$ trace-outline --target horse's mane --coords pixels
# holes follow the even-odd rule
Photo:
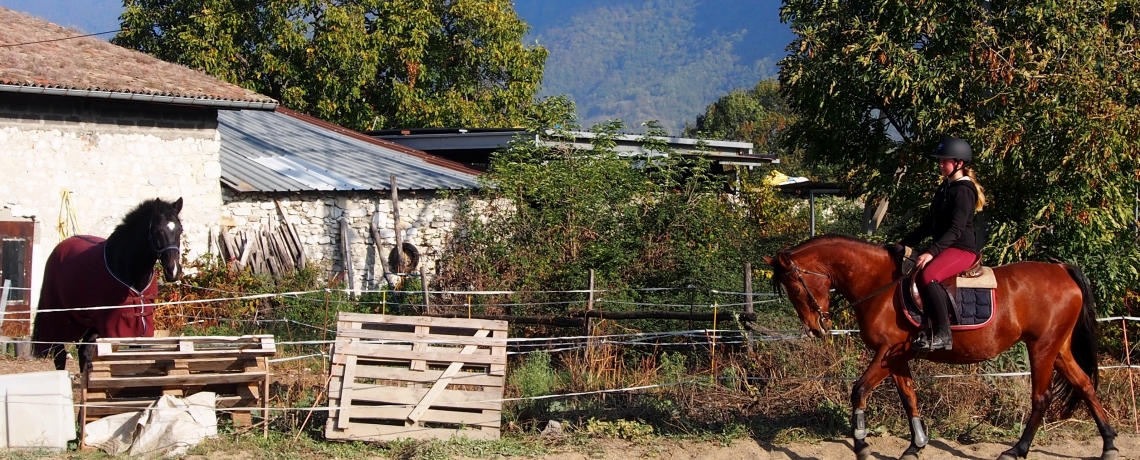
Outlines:
[[[115,229],[113,234],[122,234],[139,229],[149,229],[150,222],[153,216],[159,214],[169,214],[177,218],[177,212],[175,212],[172,204],[163,200],[158,198],[154,198],[141,203],[126,214],[121,222]]]
[[[857,243],[872,247],[882,247],[879,245],[868,241],[864,239],[843,235],[831,234],[817,236],[803,242],[788,250],[787,252],[794,253],[807,248],[817,245],[837,242],[844,243]]]
[[[815,246],[832,243],[845,243],[856,244],[872,248],[882,248],[882,246],[868,241],[864,239],[843,235],[833,234],[826,234],[813,237],[791,248],[777,254],[774,260],[772,280],[773,292],[779,295],[783,295],[783,290],[780,284],[779,279],[787,273],[788,269],[778,262],[780,254],[785,254],[789,255]]]

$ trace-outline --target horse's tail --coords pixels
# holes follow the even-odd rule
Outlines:
[[[1084,372],[1088,376],[1095,392],[1099,381],[1097,327],[1094,296],[1088,280],[1081,270],[1076,266],[1065,264],[1065,268],[1076,283],[1080,289],[1082,297],[1082,307],[1070,339],[1070,350],[1075,360]],[[1053,386],[1053,395],[1061,402],[1062,416],[1066,418],[1070,416],[1082,400],[1076,389],[1057,373],[1054,377]]]

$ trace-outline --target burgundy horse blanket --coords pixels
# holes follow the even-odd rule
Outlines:
[[[105,257],[105,238],[82,235],[68,238],[55,247],[46,263],[33,336],[35,342],[71,343],[80,340],[91,329],[101,337],[150,337],[154,336],[153,317],[153,306],[141,306],[153,302],[157,295],[156,273],[152,273],[148,286],[140,293],[114,276],[109,269]],[[50,344],[38,343],[36,347],[42,353]],[[88,309],[92,307],[116,306],[126,306],[119,308]]]

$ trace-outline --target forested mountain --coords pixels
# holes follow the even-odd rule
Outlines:
[[[516,10],[533,28],[528,37],[549,49],[542,95],[568,94],[576,103],[582,124],[587,127],[595,122],[619,118],[632,125],[651,119],[659,119],[671,134],[680,134],[686,121],[692,121],[705,107],[733,89],[752,88],[759,80],[776,75],[776,66],[792,36],[788,26],[779,22],[779,0],[581,0],[574,2],[553,2],[541,0],[515,0]]]

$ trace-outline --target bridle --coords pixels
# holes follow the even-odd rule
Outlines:
[[[151,247],[155,252],[157,257],[161,257],[163,253],[173,250],[177,252],[180,248],[180,244],[176,241],[174,244],[161,248],[157,245],[153,237],[154,233],[152,231],[148,231],[147,234],[149,243]],[[152,222],[153,224],[153,217]]]
[[[830,321],[830,312],[820,305],[809,287],[803,277],[804,274],[819,276],[827,279],[829,286],[832,284],[831,275],[804,269],[798,266],[791,257],[791,252],[785,252],[789,268],[794,271],[801,286],[807,294],[809,306],[817,316],[817,322],[821,330],[826,331],[830,329],[826,326],[826,322]],[[906,273],[870,294],[856,301],[848,303],[846,307],[853,307],[879,295],[884,291],[899,283],[911,273]]]
[[[809,305],[813,312],[817,314],[817,321],[821,330],[826,331],[830,328],[826,327],[826,322],[830,321],[830,313],[819,304],[811,290],[804,280],[803,275],[806,274],[827,278],[829,286],[831,285],[831,279],[830,275],[804,269],[795,264],[790,252],[786,252],[789,268],[794,271],[801,285],[807,294]]]

